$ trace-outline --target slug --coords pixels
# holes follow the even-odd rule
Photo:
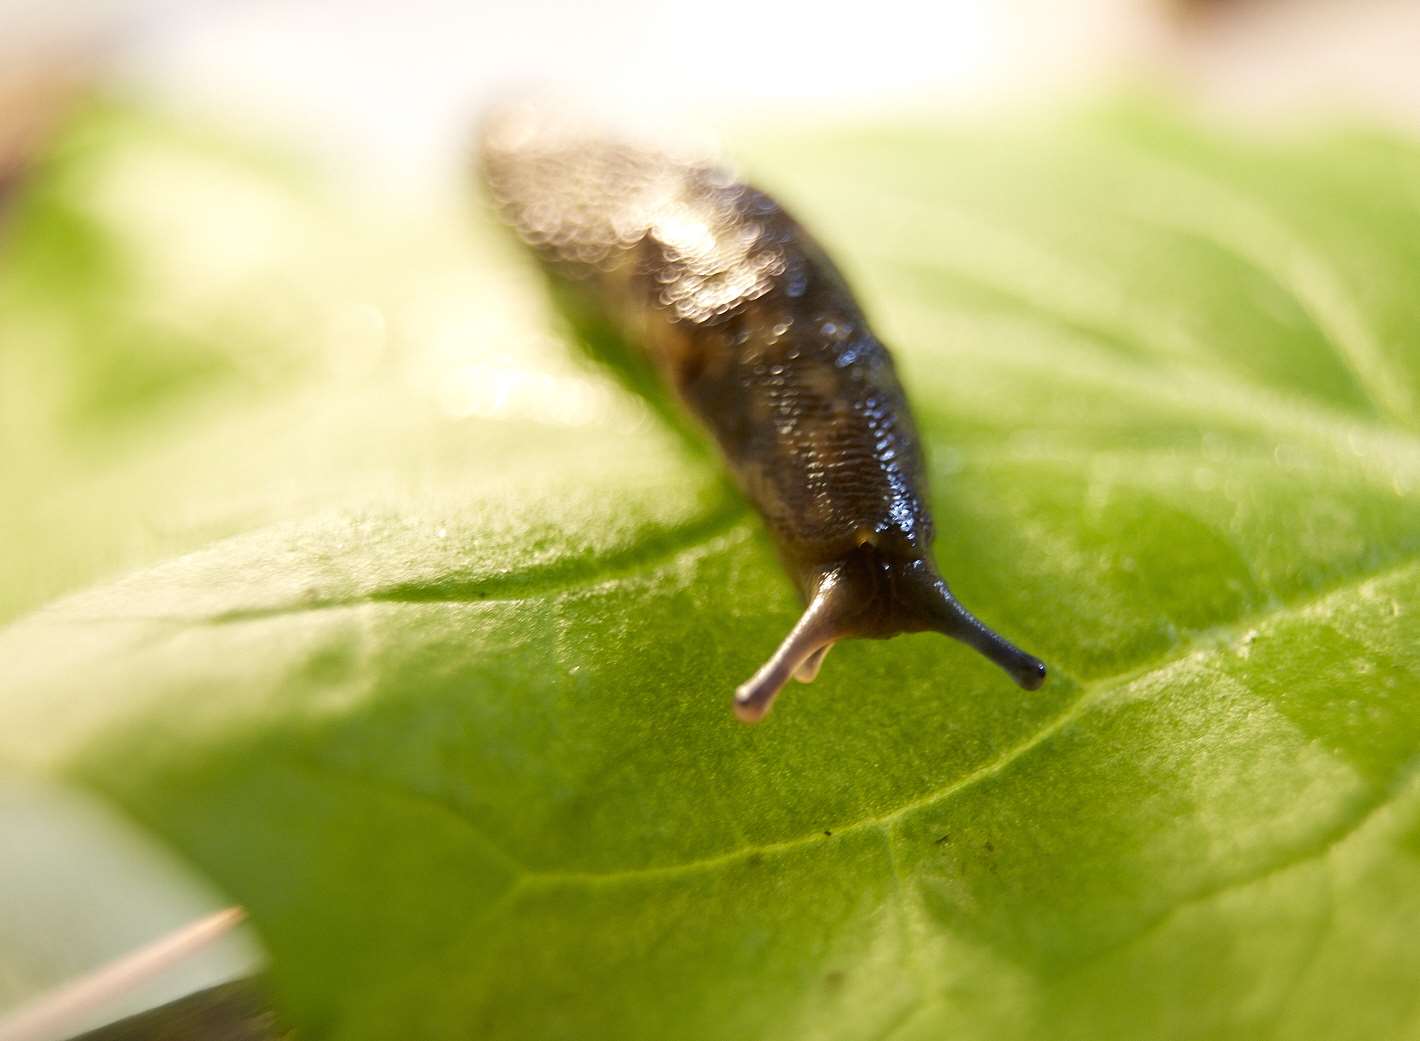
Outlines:
[[[737,483],[764,520],[806,606],[800,619],[762,666],[734,695],[735,713],[747,723],[760,720],[789,679],[814,680],[831,645],[844,638],[882,638],[933,630],[967,644],[1001,667],[1021,688],[1035,690],[1045,681],[1045,665],[990,629],[958,602],[934,566],[921,442],[890,355],[871,329],[843,276],[808,231],[769,195],[737,180],[714,162],[600,132],[535,106],[496,109],[483,124],[480,147],[481,174],[495,209],[555,277],[584,286],[619,334],[647,357],[668,388],[714,439]]]

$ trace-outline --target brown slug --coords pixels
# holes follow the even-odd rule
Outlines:
[[[801,618],[766,662],[735,694],[735,712],[746,722],[761,719],[790,677],[812,681],[832,643],[850,637],[884,638],[931,629],[965,642],[1001,667],[1024,689],[1039,688],[1046,666],[984,625],[956,600],[932,563],[933,524],[927,508],[921,443],[889,353],[873,333],[841,274],[808,232],[768,195],[736,180],[715,164],[594,131],[533,106],[495,111],[482,128],[481,165],[488,192],[501,216],[556,276],[584,285],[626,341],[643,351],[670,389],[715,439],[741,489],[762,515],[807,607]]]

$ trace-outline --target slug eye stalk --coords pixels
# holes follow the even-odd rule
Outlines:
[[[1036,690],[1043,684],[1047,670],[1043,662],[1019,648],[980,621],[953,596],[948,587],[925,560],[905,562],[872,562],[865,566],[853,566],[853,562],[825,571],[801,618],[763,666],[734,693],[735,712],[742,721],[753,724],[763,718],[791,677],[806,683],[814,680],[829,649],[840,639],[859,637],[886,638],[909,632],[935,631],[966,644],[1000,667],[1023,689]]]

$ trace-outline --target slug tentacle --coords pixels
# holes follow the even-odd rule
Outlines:
[[[938,579],[941,593],[939,623],[934,630],[966,644],[1000,667],[1023,689],[1032,691],[1041,688],[1048,670],[1042,661],[1019,648],[983,623],[952,596],[945,582]]]
[[[821,668],[823,661],[832,645],[830,644],[821,648],[804,661],[794,673],[794,678],[801,683],[811,683],[817,676]]]
[[[1028,690],[1041,686],[1045,666],[988,628],[957,602],[930,562],[933,538],[922,446],[891,356],[873,331],[841,273],[805,228],[770,197],[726,173],[711,157],[604,134],[575,117],[538,106],[517,106],[492,114],[484,127],[480,166],[492,203],[571,296],[589,303],[587,321],[616,332],[713,440],[742,491],[762,516],[807,604],[804,614],[766,663],[735,694],[735,711],[746,722],[761,719],[789,678],[812,682],[833,642],[935,630],[975,648]]]
[[[736,715],[745,722],[756,722],[768,712],[776,696],[793,675],[808,683],[816,675],[818,666],[832,643],[843,635],[841,613],[843,608],[842,597],[835,597],[836,583],[830,582],[821,587],[797,623],[770,658],[751,679],[737,689],[734,702]]]
[[[766,715],[778,693],[792,676],[802,682],[812,682],[832,644],[843,638],[887,638],[911,632],[935,631],[966,644],[1003,669],[1022,689],[1039,689],[1046,675],[1046,665],[982,623],[955,598],[947,585],[924,556],[898,556],[870,541],[855,548],[833,565],[821,569],[806,610],[787,637],[761,669],[735,692],[735,711],[742,720],[754,723]]]

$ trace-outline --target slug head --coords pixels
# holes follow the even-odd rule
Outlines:
[[[799,569],[808,604],[801,618],[768,661],[735,693],[735,712],[744,722],[756,722],[768,712],[777,694],[792,676],[806,683],[814,679],[830,646],[842,638],[884,639],[905,633],[935,631],[965,643],[998,665],[1023,689],[1036,690],[1045,682],[1046,666],[1038,659],[1026,653],[983,624],[957,601],[919,546],[866,537],[835,562]]]

